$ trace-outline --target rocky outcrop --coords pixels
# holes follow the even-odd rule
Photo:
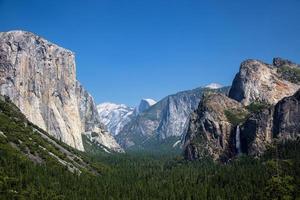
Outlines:
[[[247,60],[241,64],[239,73],[236,75],[229,93],[229,97],[214,95],[202,100],[197,111],[193,113],[185,139],[185,158],[192,160],[202,157],[208,156],[216,160],[227,160],[241,153],[257,156],[262,155],[267,148],[276,139],[282,140],[287,139],[294,139],[299,137],[299,96],[300,91],[293,95],[300,87],[300,69],[298,65],[290,61],[279,58],[274,58],[272,66],[257,60]],[[239,112],[232,112],[238,108]],[[230,104],[229,102],[236,102]]]
[[[266,102],[270,104],[275,104],[284,97],[293,95],[300,87],[298,83],[292,80],[296,79],[297,81],[297,77],[291,77],[290,73],[285,73],[290,71],[294,72],[294,68],[300,67],[290,61],[278,58],[274,58],[273,65],[270,65],[258,60],[246,60],[241,64],[239,73],[235,77],[231,88],[229,93],[229,97],[234,99],[240,102],[245,105],[248,105],[252,102],[257,101],[262,102]],[[292,73],[293,76],[297,76],[297,74]]]
[[[250,155],[257,156],[262,155],[269,145],[271,145],[274,140],[292,140],[296,139],[300,137],[300,89],[292,96],[284,98],[275,105],[251,116],[243,125],[241,129],[241,140],[242,152]]]
[[[239,102],[229,98],[225,94],[212,93],[210,94],[206,94],[202,99],[197,110],[192,114],[184,142],[184,154],[187,159],[192,160],[205,157],[210,157],[216,160],[225,160],[238,153],[237,143],[235,135],[238,130],[237,130],[238,119],[231,119],[232,115],[237,115],[244,118],[248,113]]]
[[[82,138],[81,134],[88,131],[94,131],[103,137],[103,131],[99,122],[98,114],[93,99],[76,80],[76,73],[74,53],[49,42],[42,38],[29,32],[21,31],[12,31],[8,32],[0,33],[0,91],[2,95],[7,95],[20,109],[25,114],[28,119],[60,140],[80,150],[83,150]],[[119,148],[116,142],[114,147]]]

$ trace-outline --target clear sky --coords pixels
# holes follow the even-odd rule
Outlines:
[[[300,0],[251,0],[247,1],[215,0],[109,0],[0,0],[0,31],[6,31],[19,29],[33,32],[61,46],[69,49],[76,53],[77,71],[78,78],[94,97],[97,103],[108,101],[133,105],[137,104],[141,98],[153,98],[158,100],[169,94],[188,89],[192,89],[213,82],[230,85],[233,78],[239,67],[240,62],[248,58],[256,58],[270,63],[273,57],[280,56],[300,63]]]

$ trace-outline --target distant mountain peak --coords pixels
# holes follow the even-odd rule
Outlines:
[[[140,103],[136,108],[135,113],[136,111],[136,114],[142,113],[143,112],[149,108],[153,105],[156,104],[156,101],[152,99],[148,98],[143,98],[140,102]]]
[[[106,127],[109,132],[114,135],[117,135],[122,128],[131,120],[131,115],[133,115],[134,108],[129,107],[124,104],[118,104],[109,102],[105,102],[98,105],[97,107],[100,118],[100,120]]]
[[[140,101],[145,101],[151,106],[157,103],[155,100],[148,98],[144,98]]]
[[[205,88],[216,89],[222,88],[224,86],[218,83],[211,83],[207,85],[206,84]]]

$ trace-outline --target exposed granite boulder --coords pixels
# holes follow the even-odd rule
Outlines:
[[[270,65],[258,60],[246,60],[241,64],[239,72],[235,77],[233,81],[232,86],[229,93],[229,97],[234,99],[240,102],[245,105],[248,105],[252,102],[257,101],[266,102],[270,104],[275,104],[284,97],[293,95],[300,87],[300,84],[294,81],[295,77],[289,77],[291,76],[285,72],[291,68],[298,67],[290,61],[278,58],[274,58],[273,65]]]
[[[229,98],[223,94],[213,93],[211,94],[206,94],[202,99],[197,110],[191,116],[189,124],[187,133],[185,137],[184,146],[185,150],[184,151],[185,157],[190,160],[194,160],[199,158],[208,156],[216,160],[225,160],[231,157],[237,153],[237,151],[235,135],[237,131],[235,122],[229,117],[227,112],[231,112],[241,116],[245,117],[248,113],[239,102]]]
[[[31,121],[57,138],[79,150],[83,150],[82,138],[81,134],[87,131],[95,131],[102,135],[102,132],[99,123],[97,111],[92,98],[80,85],[76,79],[75,57],[73,52],[60,47],[40,37],[29,32],[22,31],[0,32],[0,94],[9,96],[15,105],[16,104],[25,115]],[[116,143],[116,148],[119,148]]]

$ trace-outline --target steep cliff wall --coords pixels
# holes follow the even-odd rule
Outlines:
[[[83,150],[82,138],[81,133],[91,130],[99,126],[95,106],[93,100],[90,96],[78,83],[76,79],[76,70],[74,53],[49,42],[42,38],[29,32],[22,31],[0,32],[0,94],[9,96],[25,115],[31,121],[57,138],[70,145],[80,150]],[[100,128],[97,132],[101,133]]]

